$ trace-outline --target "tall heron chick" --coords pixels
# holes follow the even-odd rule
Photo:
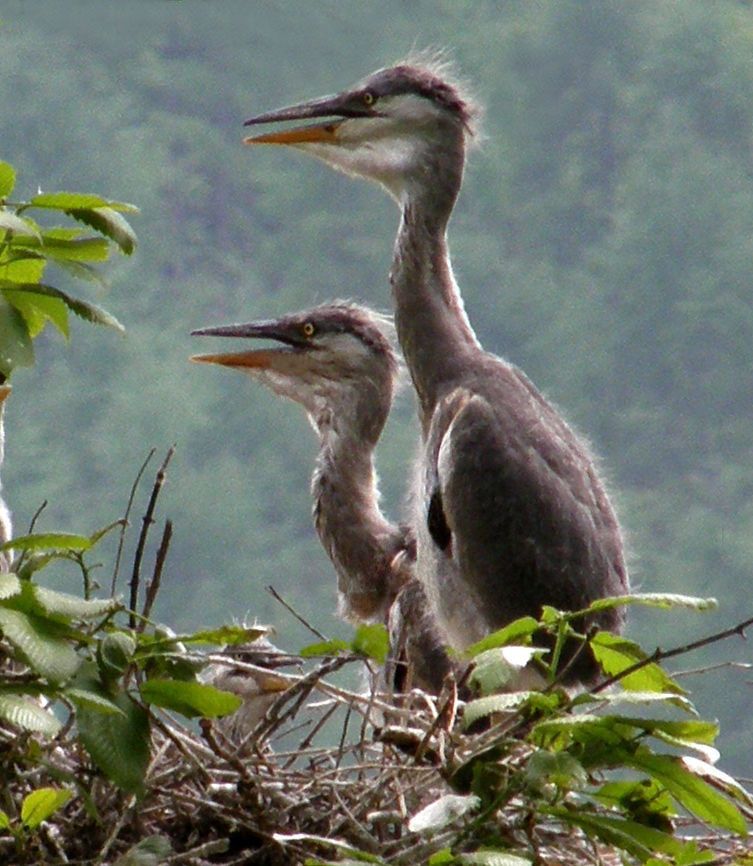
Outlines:
[[[314,521],[318,535],[337,572],[341,615],[353,622],[373,620],[390,625],[393,653],[403,657],[416,685],[437,693],[452,666],[445,650],[446,639],[433,618],[422,587],[414,578],[415,540],[410,528],[389,522],[380,508],[373,453],[391,407],[398,366],[397,358],[383,330],[385,320],[372,311],[352,303],[329,303],[273,320],[195,330],[192,334],[274,340],[281,346],[228,353],[197,355],[192,360],[241,369],[280,395],[302,404],[321,441],[312,482]],[[398,665],[391,683],[400,692],[405,684],[404,668]]]
[[[426,586],[454,646],[460,648],[522,615],[539,616],[543,605],[578,611],[599,597],[626,593],[628,582],[621,530],[588,448],[519,368],[482,348],[470,324],[451,267],[445,232],[462,182],[467,147],[475,132],[475,104],[440,64],[407,62],[377,71],[341,93],[259,115],[246,122],[250,125],[313,119],[314,123],[248,137],[246,143],[288,146],[316,156],[338,170],[379,183],[396,201],[402,213],[390,273],[397,333],[417,394],[424,441],[419,502],[417,574]],[[588,681],[598,669],[592,656],[583,652],[569,670],[570,681]],[[617,632],[623,627],[623,613],[612,609],[592,618],[600,626]]]

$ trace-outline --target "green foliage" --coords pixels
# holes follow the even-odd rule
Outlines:
[[[307,645],[300,650],[300,655],[305,658],[334,655],[350,652],[371,658],[380,664],[384,664],[389,648],[389,638],[386,628],[380,624],[366,624],[358,627],[353,639],[349,641],[338,638],[322,641]]]
[[[78,276],[95,277],[90,262],[103,262],[110,255],[111,243],[129,256],[135,249],[136,237],[131,227],[119,211],[137,211],[134,206],[104,199],[98,196],[64,192],[39,194],[27,201],[9,202],[15,183],[15,171],[8,163],[0,162],[0,304],[0,376],[8,378],[15,366],[28,366],[33,363],[32,340],[39,335],[49,320],[67,339],[69,334],[68,309],[88,321],[122,330],[122,326],[111,314],[95,305],[41,281],[48,263],[56,263]],[[25,215],[31,210],[48,211],[66,216],[93,229],[100,236],[91,236],[78,229],[61,226],[44,227]]]

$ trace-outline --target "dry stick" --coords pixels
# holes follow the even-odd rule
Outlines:
[[[152,448],[146,458],[140,469],[132,486],[122,526],[117,550],[115,563],[111,585],[111,598],[115,595],[116,584],[128,523],[128,518],[134,501],[135,493],[141,478],[147,466],[155,452],[155,448]]]
[[[43,510],[47,507],[48,502],[45,498],[34,514],[29,525],[28,534],[32,534],[36,523]],[[16,563],[14,563],[14,569],[18,572],[25,559],[27,552],[26,550],[22,550]]]
[[[161,541],[156,556],[152,579],[148,586],[142,614],[143,620],[138,624],[137,629],[143,631],[160,587],[162,573],[172,535],[172,522],[169,518],[165,524]]]
[[[744,630],[753,624],[753,616],[730,628],[682,646],[666,651],[657,648],[652,654],[630,666],[619,673],[609,677],[589,690],[592,694],[602,691],[614,683],[650,664],[659,662],[671,658],[736,635],[745,638]]]
[[[320,631],[313,626],[280,596],[272,585],[265,587],[269,593],[280,603],[295,617],[310,631],[321,640],[324,641],[329,640]]]
[[[142,521],[142,527],[138,542],[134,560],[133,572],[130,584],[130,596],[129,607],[131,612],[129,616],[129,627],[134,630],[136,623],[136,617],[135,613],[138,601],[138,593],[141,564],[149,528],[153,520],[153,516],[159,494],[165,479],[166,469],[174,453],[176,445],[169,448],[164,461],[157,474],[148,505]]]

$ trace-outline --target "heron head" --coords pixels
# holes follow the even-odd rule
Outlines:
[[[246,144],[275,144],[291,146],[318,157],[339,170],[379,182],[400,202],[417,187],[443,182],[437,175],[437,159],[446,155],[449,165],[462,169],[465,138],[473,135],[476,110],[472,101],[448,76],[446,65],[424,61],[418,65],[408,62],[382,69],[370,75],[351,88],[338,94],[262,114],[247,120],[246,125],[314,119],[316,123],[255,135],[245,139]]]
[[[334,302],[274,319],[228,326],[204,328],[193,331],[194,335],[274,340],[279,345],[227,353],[194,355],[190,360],[236,368],[246,372],[278,394],[294,400],[303,406],[317,426],[344,420],[364,426],[363,435],[379,435],[390,406],[397,369],[397,360],[391,344],[384,332],[386,318],[353,303]]]

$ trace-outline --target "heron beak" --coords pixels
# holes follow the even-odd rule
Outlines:
[[[265,113],[244,121],[246,126],[279,122],[320,118],[328,118],[326,122],[252,136],[243,139],[245,144],[294,144],[318,142],[333,143],[337,142],[339,128],[346,118],[374,116],[375,112],[354,104],[351,94],[346,93],[327,97]]]
[[[287,345],[284,347],[242,351],[229,353],[192,355],[189,360],[200,363],[209,363],[238,368],[273,369],[280,365],[281,357],[290,355],[291,347],[295,348],[301,345],[295,338],[276,321],[270,320],[260,322],[198,329],[192,331],[192,335],[244,338],[259,338],[274,339]]]
[[[258,675],[259,686],[265,693],[282,692],[288,689],[294,683],[273,673],[269,673],[262,675]]]
[[[0,384],[0,406],[3,404],[12,391],[12,386],[9,384]]]

